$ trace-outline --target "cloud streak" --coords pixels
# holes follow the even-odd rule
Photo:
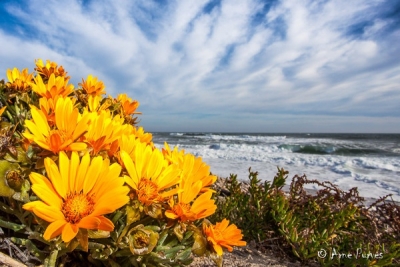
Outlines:
[[[67,1],[62,5],[56,1],[37,0],[24,3],[5,1],[2,13],[7,15],[0,22],[0,37],[3,47],[0,51],[0,71],[4,73],[7,68],[32,66],[35,58],[50,59],[64,65],[76,84],[90,73],[104,80],[109,94],[127,93],[141,102],[142,124],[152,131],[291,131],[400,132],[400,47],[395,44],[400,42],[399,4],[391,1],[366,0],[344,1],[340,0],[324,1],[290,0],[268,1],[247,0],[239,1],[112,1]],[[315,120],[331,122],[317,124]]]

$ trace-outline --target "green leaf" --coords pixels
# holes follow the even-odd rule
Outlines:
[[[126,205],[127,223],[127,225],[129,225],[141,219],[141,212],[142,208],[139,202],[137,201],[135,201],[131,204],[133,205]]]
[[[9,153],[7,153],[4,155],[4,159],[10,162],[27,164],[31,161],[30,160],[27,155],[25,151],[19,146],[17,148],[16,146],[17,156],[18,157],[15,157]]]
[[[183,261],[187,260],[190,256],[192,251],[191,248],[187,248],[176,255],[176,260]]]

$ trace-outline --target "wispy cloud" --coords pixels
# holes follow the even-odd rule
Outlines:
[[[104,80],[109,94],[127,93],[141,102],[142,124],[150,130],[187,131],[389,131],[400,132],[400,46],[400,5],[397,1],[367,0],[346,1],[342,0],[322,1],[301,0],[295,1],[284,0],[268,1],[247,0],[239,1],[80,1],[70,0],[66,2],[36,0],[27,2],[5,1],[1,8],[4,15],[0,22],[0,38],[2,45],[0,52],[0,72],[5,74],[6,68],[32,66],[35,58],[50,59],[64,65],[76,84],[90,73]]]

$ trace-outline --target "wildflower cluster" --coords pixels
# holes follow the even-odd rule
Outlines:
[[[115,98],[106,95],[104,83],[90,75],[75,90],[63,67],[54,62],[37,60],[34,73],[29,74],[28,68],[21,71],[16,68],[7,71],[8,82],[0,83],[0,189],[0,233],[8,231],[11,235],[10,241],[18,245],[24,245],[30,253],[27,262],[38,261],[46,266],[55,266],[72,260],[67,256],[79,253],[79,259],[101,266],[175,266],[190,265],[194,255],[209,255],[220,267],[222,263],[223,247],[232,252],[232,246],[244,246],[241,231],[226,219],[214,224],[205,219],[216,212],[217,207],[214,202],[212,186],[218,177],[210,174],[210,167],[199,158],[175,147],[171,149],[167,143],[161,150],[152,143],[152,135],[136,125],[139,102],[122,93]]]

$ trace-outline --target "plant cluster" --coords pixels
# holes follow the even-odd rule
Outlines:
[[[399,234],[400,218],[400,206],[393,201],[388,200],[388,196],[384,197],[367,207],[363,203],[364,199],[360,197],[355,187],[347,192],[341,190],[336,186],[328,182],[320,182],[316,180],[310,180],[305,176],[294,175],[287,194],[282,189],[288,176],[288,172],[278,168],[278,172],[272,182],[266,181],[262,183],[257,177],[258,173],[249,170],[249,182],[245,183],[238,180],[236,175],[232,175],[224,181],[224,185],[219,187],[230,193],[225,196],[216,198],[218,209],[211,219],[228,218],[235,222],[237,226],[241,228],[247,241],[256,240],[260,247],[280,252],[281,256],[290,256],[306,263],[318,263],[323,266],[400,266],[400,238]],[[309,194],[305,188],[305,184],[312,184],[322,189]],[[286,251],[291,251],[291,255],[287,255]]]
[[[54,62],[37,60],[34,73],[29,73],[27,68],[21,71],[16,68],[7,71],[8,82],[0,81],[0,236],[1,242],[0,249],[28,265],[39,264],[46,266],[81,266],[85,264],[95,266],[181,266],[191,264],[194,255],[206,255],[212,258],[218,266],[222,265],[223,247],[231,252],[234,246],[244,246],[241,230],[224,218],[214,225],[206,219],[217,210],[211,187],[218,177],[210,174],[209,166],[199,158],[175,147],[171,150],[167,142],[161,150],[152,143],[152,135],[136,125],[139,103],[122,93],[115,98],[105,95],[105,85],[90,74],[77,88],[68,83],[70,78],[63,67]]]

